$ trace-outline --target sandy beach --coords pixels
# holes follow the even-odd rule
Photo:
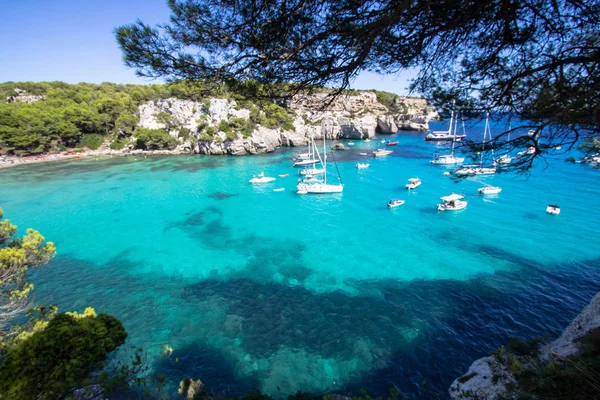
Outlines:
[[[26,156],[22,157],[14,156],[0,156],[0,169],[8,168],[17,166],[43,163],[57,161],[84,159],[88,159],[92,157],[123,156],[148,155],[171,155],[194,154],[190,152],[177,149],[173,150],[121,150],[104,149],[100,150],[88,150],[77,152],[71,152],[67,151],[54,154],[44,154],[33,156]]]

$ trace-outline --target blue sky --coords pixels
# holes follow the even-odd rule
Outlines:
[[[0,14],[3,22],[0,26],[0,82],[11,81],[51,81],[58,80],[71,83],[84,82],[149,83],[154,81],[137,77],[133,70],[123,66],[122,55],[111,31],[117,26],[135,22],[138,18],[147,23],[154,24],[168,21],[169,11],[165,0],[104,0],[100,1],[70,0],[0,0]],[[383,76],[365,72],[358,77],[353,86],[358,89],[378,89],[402,94],[406,93],[407,80],[412,76],[411,72],[394,76]]]

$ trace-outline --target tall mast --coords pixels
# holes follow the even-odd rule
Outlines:
[[[455,121],[455,124],[454,128],[452,144],[451,155],[454,156],[454,152],[456,137],[457,125],[458,119],[458,115]],[[452,120],[452,117],[451,118]],[[464,125],[464,122],[463,123]]]
[[[323,159],[324,178],[324,182],[326,185],[327,181],[327,173],[326,166],[327,162],[326,147],[326,133],[323,133],[323,149],[324,155],[323,154],[324,161]]]

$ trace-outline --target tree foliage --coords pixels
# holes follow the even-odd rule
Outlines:
[[[63,398],[75,389],[85,386],[91,373],[103,367],[107,354],[124,343],[127,335],[120,321],[113,317],[104,314],[96,315],[93,309],[87,309],[84,314],[70,313],[60,314],[51,319],[44,329],[34,333],[26,339],[9,348],[0,369],[0,399],[6,399]]]
[[[37,230],[29,229],[23,238],[15,238],[16,226],[12,225],[9,220],[2,220],[0,224],[0,335],[3,334],[1,330],[5,324],[17,314],[24,311],[30,306],[28,299],[34,285],[26,281],[26,273],[29,268],[35,268],[46,264],[55,256],[55,245],[51,242],[44,243],[44,238]],[[0,208],[0,221],[3,215]]]
[[[538,148],[537,157],[550,147],[561,145],[573,146],[578,138],[595,137],[600,131],[600,0],[491,0],[471,1],[457,0],[444,2],[377,0],[169,0],[172,22],[154,27],[141,22],[116,28],[115,33],[128,66],[135,68],[139,75],[172,79],[204,79],[215,84],[227,82],[259,82],[264,85],[293,82],[295,91],[328,85],[346,89],[361,70],[392,74],[411,67],[421,68],[412,88],[431,99],[435,105],[473,114],[491,111],[505,113],[528,122],[522,133],[532,128],[542,133],[531,137],[528,144]]]

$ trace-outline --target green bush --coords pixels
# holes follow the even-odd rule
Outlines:
[[[176,147],[177,143],[176,139],[163,129],[157,129],[137,128],[134,132],[134,136],[136,139],[136,148],[145,150],[168,149],[172,149]]]
[[[118,138],[120,139],[116,139],[111,142],[110,147],[113,150],[119,150],[123,149],[126,145],[130,143],[130,141],[126,139],[122,138]]]
[[[43,330],[34,333],[23,341],[9,348],[0,369],[0,398],[9,399],[47,399],[64,398],[71,394],[72,390],[86,385],[89,374],[102,368],[107,355],[125,342],[127,334],[120,321],[110,315],[86,315],[75,315],[60,314],[54,317]]]
[[[105,136],[100,134],[83,134],[77,146],[82,148],[85,147],[91,150],[95,150],[99,148],[104,142]]]

